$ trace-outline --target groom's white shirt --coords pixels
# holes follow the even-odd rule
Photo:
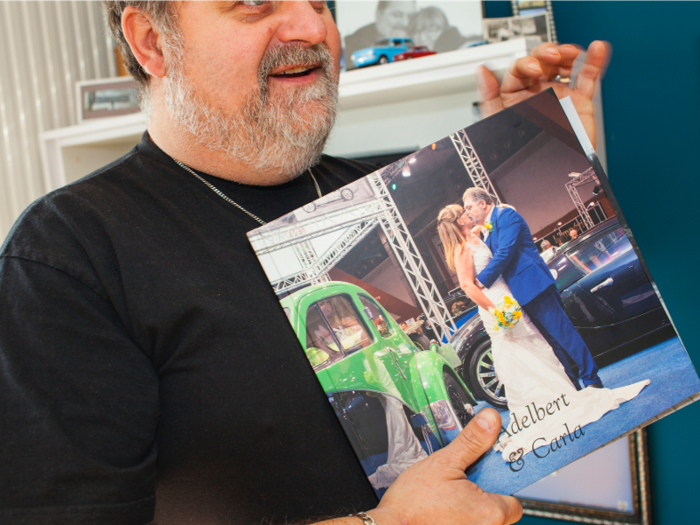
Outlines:
[[[485,225],[490,222],[491,222],[491,217],[495,208],[495,206],[493,206],[488,213],[485,219],[484,224]],[[488,229],[484,228],[482,228],[483,238],[484,242],[486,240],[490,233]]]

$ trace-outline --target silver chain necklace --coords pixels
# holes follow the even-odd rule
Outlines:
[[[182,168],[193,175],[208,187],[216,194],[229,203],[262,225],[266,225],[266,222],[233,200],[212,184],[198,174],[193,170],[178,160],[173,158],[173,161]],[[313,181],[319,198],[323,196],[318,183],[309,167],[308,171]]]

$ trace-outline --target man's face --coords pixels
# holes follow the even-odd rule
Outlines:
[[[334,122],[337,102],[337,85],[339,72],[340,38],[325,1],[300,1],[278,2],[253,0],[238,2],[182,2],[178,8],[178,19],[182,40],[181,56],[169,46],[164,51],[166,60],[165,99],[172,116],[211,149],[225,152],[228,158],[259,170],[273,173],[260,184],[277,184],[297,176],[318,159]]]
[[[489,207],[485,201],[475,201],[470,197],[464,198],[464,208],[470,218],[475,224],[479,225],[483,225],[486,217],[488,213]]]
[[[408,37],[411,18],[415,11],[415,2],[411,1],[396,1],[390,3],[383,11],[377,12],[376,27],[378,32],[384,37]]]

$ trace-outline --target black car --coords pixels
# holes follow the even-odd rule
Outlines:
[[[472,316],[477,308],[476,304],[467,296],[463,290],[458,288],[451,291],[448,296],[444,299],[445,305],[449,311],[453,322],[458,329],[466,323]],[[438,341],[438,337],[427,323],[422,326],[423,332],[428,339]],[[426,321],[425,313],[418,316],[418,320]]]
[[[666,329],[663,335],[673,336],[671,324],[624,230],[616,217],[603,222],[580,237],[562,246],[547,264],[555,280],[567,314],[587,344],[598,365],[602,356],[616,357],[616,350],[641,351],[648,345],[647,335]],[[495,406],[502,408],[507,406],[505,389],[496,374],[491,354],[491,343],[479,316],[474,316],[455,334],[452,343],[462,362],[458,370],[466,384],[475,395]]]

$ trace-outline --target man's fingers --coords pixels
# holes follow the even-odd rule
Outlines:
[[[502,510],[504,519],[503,524],[512,524],[518,522],[522,517],[523,511],[521,503],[513,496],[503,496],[494,494],[493,496],[499,499],[499,503]]]
[[[498,112],[504,108],[503,103],[500,97],[500,87],[498,81],[489,69],[483,66],[477,66],[475,71],[477,80],[477,85],[479,93],[479,106],[482,117],[486,117]]]
[[[520,91],[526,89],[536,83],[543,74],[543,70],[540,61],[531,56],[517,59],[510,63],[501,85],[501,94],[508,94]]]
[[[592,98],[594,93],[596,80],[600,75],[606,60],[606,44],[601,41],[595,41],[590,44],[588,49],[582,66],[577,75],[573,89],[588,99]]]
[[[570,76],[571,74],[573,64],[579,53],[579,49],[573,45],[567,44],[556,47],[560,57],[560,59],[548,69],[547,80],[553,80],[557,75],[564,76]]]
[[[451,443],[443,449],[433,454],[434,460],[463,472],[486,451],[493,445],[499,433],[501,421],[499,415],[495,410],[487,408],[480,411]]]

